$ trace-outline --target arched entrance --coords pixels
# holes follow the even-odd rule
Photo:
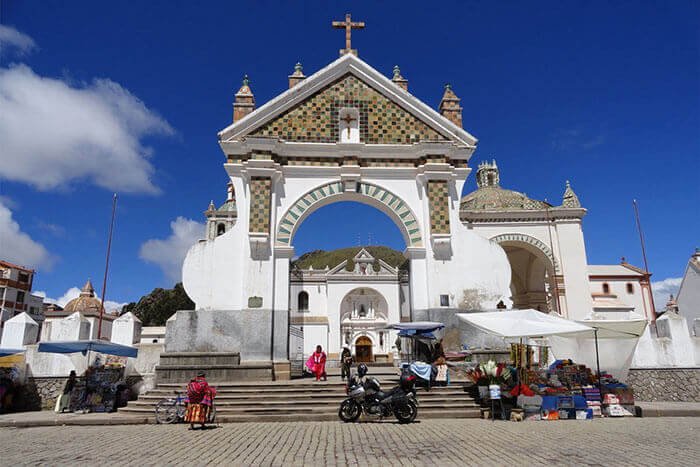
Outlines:
[[[511,281],[510,288],[511,292],[512,308],[517,309],[534,309],[545,312],[554,311],[559,313],[559,306],[555,291],[558,266],[548,246],[536,238],[523,234],[504,234],[493,238],[505,251],[511,267]]]
[[[295,232],[304,219],[320,207],[339,201],[357,201],[375,207],[389,216],[399,228],[408,247],[423,247],[423,239],[420,227],[416,216],[405,201],[393,193],[379,186],[363,182],[357,182],[352,190],[346,190],[344,184],[339,181],[319,186],[300,197],[282,216],[277,227],[276,242],[278,246],[291,246]]]
[[[358,363],[368,363],[373,362],[373,345],[372,341],[369,337],[365,336],[361,336],[356,339],[355,344],[355,358]]]

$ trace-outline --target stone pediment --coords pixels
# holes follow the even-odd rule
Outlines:
[[[374,259],[363,249],[348,266],[348,260],[343,261],[335,267],[329,270],[326,274],[327,278],[338,277],[346,278],[350,276],[361,278],[362,277],[390,276],[395,277],[398,275],[398,269],[393,267],[380,259]],[[360,256],[364,250],[367,256]]]
[[[292,142],[317,143],[339,143],[339,112],[343,109],[352,108],[359,110],[359,124],[360,144],[412,144],[422,142],[451,142],[460,147],[472,147],[477,143],[475,138],[397,85],[354,55],[348,53],[219,133],[221,143],[239,141],[247,137],[263,137]]]

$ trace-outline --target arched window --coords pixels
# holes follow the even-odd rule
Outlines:
[[[226,229],[226,228],[225,224],[221,223],[220,222],[217,226],[217,236],[219,236],[225,233]]]
[[[610,292],[610,288],[608,283],[603,283],[602,286],[602,290],[604,294],[609,294]]]
[[[301,311],[308,311],[309,307],[309,297],[307,292],[305,291],[301,291],[298,295],[298,310]]]
[[[626,285],[628,295],[629,294],[634,294],[634,285],[632,283],[627,283]]]
[[[367,316],[367,312],[364,304],[361,304],[360,307],[359,312],[359,316],[361,317],[365,317]]]

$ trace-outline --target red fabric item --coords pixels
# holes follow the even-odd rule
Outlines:
[[[208,404],[206,405],[211,405],[211,399],[213,399],[212,391],[213,389],[208,384],[205,378],[201,377],[197,377],[188,384],[187,389],[187,393],[189,402],[194,404],[198,404],[202,403],[206,396]],[[215,389],[214,392],[215,395]]]
[[[314,352],[307,361],[306,364],[307,368],[316,376],[316,380],[319,380],[325,373],[325,365],[327,357],[325,352]]]
[[[517,386],[516,386],[510,391],[510,395],[515,397],[521,394],[529,397],[534,396],[535,393],[526,385],[525,384],[521,384]]]

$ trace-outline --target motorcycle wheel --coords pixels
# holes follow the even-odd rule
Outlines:
[[[340,419],[345,423],[354,422],[358,419],[361,413],[361,407],[357,402],[352,399],[347,399],[341,403],[340,408],[338,414]]]
[[[417,406],[412,400],[408,399],[403,403],[397,404],[394,408],[394,412],[397,419],[401,424],[405,424],[413,422],[417,416]]]

